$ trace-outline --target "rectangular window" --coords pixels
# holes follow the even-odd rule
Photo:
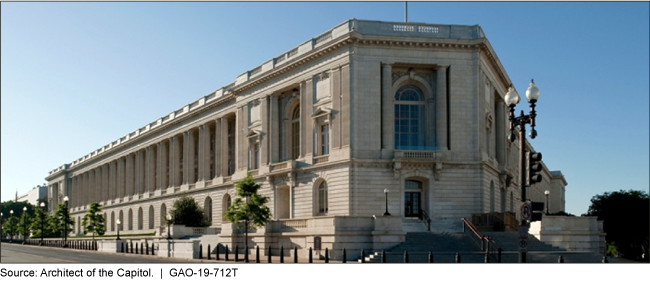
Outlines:
[[[326,125],[321,126],[321,149],[320,153],[321,155],[325,155],[329,154],[329,124],[324,124]]]

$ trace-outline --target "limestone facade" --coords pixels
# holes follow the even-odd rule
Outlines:
[[[511,82],[480,26],[439,25],[369,21],[351,19],[239,76],[234,82],[194,101],[72,162],[51,171],[47,177],[49,204],[58,204],[67,194],[75,223],[75,233],[81,233],[80,222],[90,202],[101,202],[108,224],[108,234],[116,231],[116,218],[123,222],[121,233],[164,232],[164,217],[180,193],[187,193],[205,208],[215,229],[225,224],[222,214],[234,197],[234,184],[249,172],[262,186],[259,193],[269,197],[274,223],[299,228],[347,218],[362,221],[361,225],[373,226],[372,217],[385,213],[386,188],[389,214],[403,219],[424,212],[434,221],[457,220],[475,213],[519,211],[518,142],[507,142],[508,114],[503,98]],[[549,171],[545,166],[544,181],[528,189],[527,197],[544,202],[544,190],[550,190],[551,212],[564,210],[565,179],[559,171]],[[319,236],[318,228],[331,235],[329,242],[335,243],[338,233],[334,222],[328,227],[320,226],[304,235]]]

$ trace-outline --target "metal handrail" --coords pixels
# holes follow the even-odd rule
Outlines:
[[[480,243],[481,251],[485,251],[489,255],[495,260],[500,263],[501,261],[500,247],[498,243],[489,236],[484,235],[477,229],[475,225],[466,219],[464,218],[460,218],[463,222],[463,232],[465,232],[465,225],[467,225],[474,234]]]
[[[430,218],[423,209],[420,209],[419,218],[427,227],[427,231],[432,231],[430,230],[431,220]]]

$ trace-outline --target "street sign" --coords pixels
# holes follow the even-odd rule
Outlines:
[[[518,244],[519,246],[519,252],[527,252],[527,239],[520,239]]]
[[[530,220],[532,212],[532,208],[531,206],[528,202],[524,202],[521,206],[521,215],[523,220]]]

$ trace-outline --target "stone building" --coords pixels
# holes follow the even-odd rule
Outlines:
[[[180,193],[187,193],[203,206],[224,244],[233,242],[238,232],[221,217],[234,195],[234,184],[249,172],[262,185],[261,194],[270,198],[273,222],[251,234],[253,243],[262,246],[272,243],[304,249],[315,246],[314,237],[322,241],[322,248],[337,249],[356,245],[380,248],[403,240],[406,223],[425,214],[432,219],[432,231],[444,229],[475,213],[518,212],[520,201],[518,170],[518,142],[508,142],[508,113],[503,97],[512,83],[480,26],[439,25],[366,21],[351,19],[238,76],[235,81],[50,172],[47,178],[50,204],[60,203],[66,194],[76,223],[74,233],[82,232],[79,224],[90,202],[100,202],[106,215],[108,234],[116,231],[116,218],[123,222],[122,233],[143,233],[164,230],[164,217]],[[542,182],[528,189],[528,197],[542,202],[545,189],[551,192],[551,213],[564,210],[565,179],[559,171],[550,171],[544,166]],[[386,207],[391,216],[383,216]]]

